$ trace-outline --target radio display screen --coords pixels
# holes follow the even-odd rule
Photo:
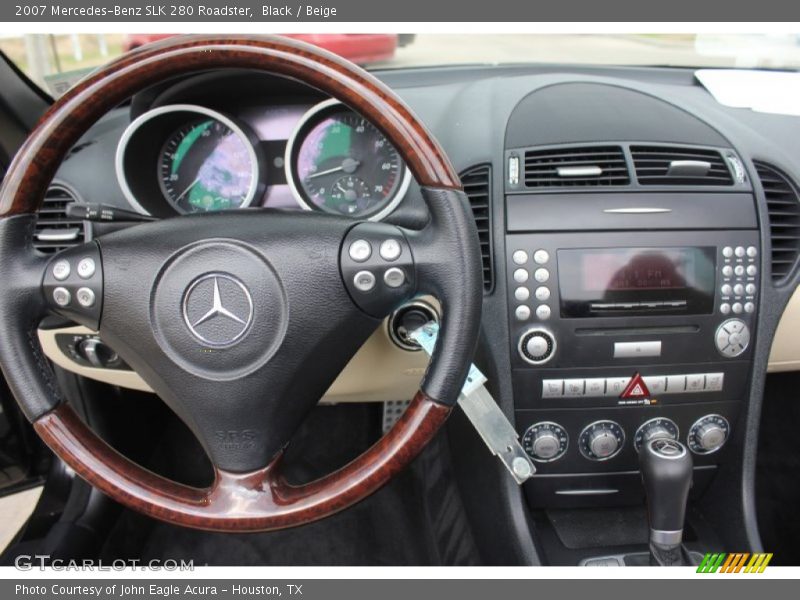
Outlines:
[[[648,314],[708,314],[713,313],[716,269],[715,261],[716,251],[715,247],[669,247],[665,248],[604,248],[557,250],[562,317],[591,317]]]

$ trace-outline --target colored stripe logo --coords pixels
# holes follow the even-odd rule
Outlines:
[[[773,556],[773,553],[706,553],[702,561],[697,569],[697,573],[763,573]]]

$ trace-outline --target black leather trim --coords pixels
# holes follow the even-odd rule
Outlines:
[[[421,386],[422,391],[437,402],[451,406],[456,403],[470,366],[477,343],[480,328],[483,292],[482,268],[479,239],[467,197],[461,190],[422,187],[421,191],[431,213],[431,223],[421,232],[406,232],[411,244],[417,271],[419,291],[431,293],[441,301],[443,318],[435,352]]]
[[[63,400],[52,371],[42,351],[36,332],[39,321],[45,312],[46,306],[41,291],[42,278],[47,259],[36,254],[32,244],[36,216],[28,214],[11,217],[0,220],[0,281],[3,287],[0,300],[0,366],[13,393],[26,417],[32,422],[51,410]]]

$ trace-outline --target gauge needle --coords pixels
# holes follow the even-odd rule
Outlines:
[[[322,176],[341,171],[345,171],[351,173],[359,166],[360,162],[352,159],[346,159],[340,166],[329,169],[323,171],[317,172],[308,176],[307,175],[307,179],[311,179]]]
[[[192,183],[188,185],[186,189],[175,199],[175,203],[177,204],[199,181],[200,180],[200,176],[198,176]]]

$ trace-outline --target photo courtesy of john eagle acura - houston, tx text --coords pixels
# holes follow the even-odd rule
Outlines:
[[[271,35],[262,32],[184,35],[149,32],[137,22],[102,33],[71,33],[62,22],[55,34],[0,31],[0,175],[0,562],[22,572],[81,563],[155,565],[178,571],[202,565],[237,566],[685,566],[692,577],[723,573],[751,575],[800,564],[800,401],[800,170],[798,84],[800,36],[781,34],[574,34],[306,33]]]

